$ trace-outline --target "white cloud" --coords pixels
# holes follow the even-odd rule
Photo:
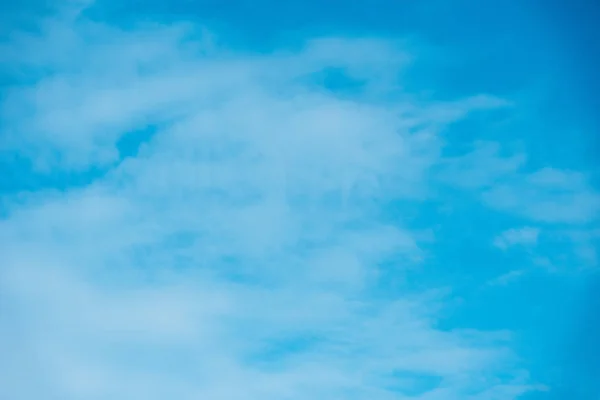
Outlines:
[[[488,282],[489,285],[496,286],[494,285],[502,286],[506,285],[518,279],[524,275],[526,271],[522,270],[513,270],[499,276],[495,278]]]
[[[600,212],[600,195],[589,184],[583,174],[574,172],[557,170],[550,168],[545,168],[523,176],[512,183],[503,183],[492,188],[483,195],[484,201],[494,208],[507,211],[530,218],[537,221],[553,223],[586,223],[597,219]]]
[[[523,153],[505,157],[500,154],[501,147],[498,143],[478,141],[474,144],[474,148],[471,152],[459,157],[449,158],[442,162],[443,169],[440,174],[440,178],[445,182],[466,189],[477,189],[488,188],[501,180],[518,172],[521,167],[526,163],[526,157]]]
[[[517,245],[528,246],[533,246],[537,244],[538,239],[540,231],[538,228],[530,227],[525,227],[521,228],[516,228],[507,230],[503,232],[497,237],[494,240],[494,245],[502,249],[506,249],[513,246]]]
[[[503,103],[484,96],[443,104],[372,101],[381,88],[371,74],[384,69],[390,77],[406,58],[392,43],[379,40],[327,39],[313,42],[299,52],[264,55],[242,55],[195,44],[196,35],[178,27],[126,32],[79,20],[74,27],[51,22],[40,38],[19,39],[8,48],[20,48],[18,61],[44,73],[35,84],[12,90],[1,109],[13,134],[3,146],[26,154],[42,171],[84,169],[98,164],[108,169],[106,175],[87,186],[58,193],[39,193],[10,200],[9,216],[0,222],[3,265],[0,271],[0,325],[7,328],[0,334],[0,397],[14,399],[228,399],[373,399],[402,398],[403,385],[389,391],[385,384],[396,371],[433,375],[441,380],[426,393],[403,398],[440,399],[487,399],[504,392],[506,400],[527,389],[507,341],[490,332],[445,331],[436,327],[436,313],[446,298],[437,293],[397,293],[393,298],[377,296],[379,266],[393,258],[398,274],[417,263],[423,254],[417,234],[400,222],[392,226],[378,213],[382,205],[397,199],[417,199],[427,192],[427,171],[439,158],[438,129],[475,109]],[[302,83],[299,78],[332,65],[342,66],[374,84],[364,96],[348,100]],[[128,132],[150,124],[159,125],[158,132],[147,140],[137,155],[121,160],[116,151],[116,142]]]
[[[522,154],[506,155],[500,154],[500,144],[491,142],[478,142],[473,151],[462,156],[448,159],[442,161],[438,179],[453,186],[471,190],[489,207],[535,221],[550,223],[563,223],[582,224],[595,221],[600,213],[600,194],[591,186],[585,173],[547,167],[530,172],[525,170],[526,157]]]
[[[576,271],[595,270],[598,266],[598,258],[597,249],[600,242],[600,229],[591,227],[587,228],[581,228],[557,230],[553,235],[551,246],[560,247],[565,247],[570,251],[562,254],[563,259],[556,261],[561,264],[568,264],[571,268],[576,267]]]

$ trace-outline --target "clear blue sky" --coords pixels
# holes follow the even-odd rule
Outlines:
[[[591,1],[476,0],[367,1],[71,1],[57,7],[31,0],[0,4],[0,327],[0,399],[249,399],[594,400],[600,397],[600,282],[597,251],[600,240],[599,143],[600,39],[600,7]]]

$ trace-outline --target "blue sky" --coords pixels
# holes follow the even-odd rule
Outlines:
[[[600,59],[593,21],[600,11],[589,2],[488,1],[240,1],[78,1],[51,6],[33,1],[2,5],[0,136],[0,397],[14,399],[350,399],[491,400],[598,399],[600,312],[597,248],[600,238],[597,151],[597,77],[592,66]]]

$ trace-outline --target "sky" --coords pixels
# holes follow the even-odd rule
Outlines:
[[[0,4],[0,355],[0,398],[15,400],[161,400],[165,399],[266,400],[528,400],[600,400],[600,277],[598,269],[600,234],[598,79],[594,66],[600,59],[595,21],[600,7],[590,2],[437,0],[305,1],[240,0],[158,1],[74,0],[51,3],[31,0]]]

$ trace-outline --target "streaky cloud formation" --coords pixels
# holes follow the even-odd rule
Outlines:
[[[137,25],[127,28],[89,18],[77,7],[44,20],[36,32],[17,31],[1,48],[13,83],[2,100],[2,156],[17,155],[37,177],[65,176],[61,190],[43,183],[35,190],[2,192],[0,295],[0,397],[10,399],[333,399],[517,399],[526,394],[551,392],[553,383],[534,379],[518,349],[515,331],[444,322],[459,295],[453,283],[411,282],[415,270],[437,275],[447,266],[432,253],[443,238],[416,223],[409,210],[430,204],[453,205],[455,193],[471,198],[488,212],[527,219],[483,238],[490,247],[543,246],[546,237],[568,244],[573,259],[594,260],[593,243],[600,202],[585,173],[548,168],[528,170],[525,155],[502,153],[502,143],[474,142],[473,151],[450,157],[446,152],[452,127],[472,115],[519,107],[513,101],[484,93],[443,101],[405,91],[401,74],[418,56],[407,51],[403,40],[378,37],[323,37],[307,39],[302,47],[262,53],[229,48],[217,33],[195,23]],[[318,77],[336,71],[353,85],[347,92],[326,86]],[[524,274],[507,269],[496,281],[506,286]],[[540,256],[554,265],[561,260],[546,252]],[[75,175],[87,177],[85,184],[68,180]],[[555,233],[553,223],[572,224]]]

